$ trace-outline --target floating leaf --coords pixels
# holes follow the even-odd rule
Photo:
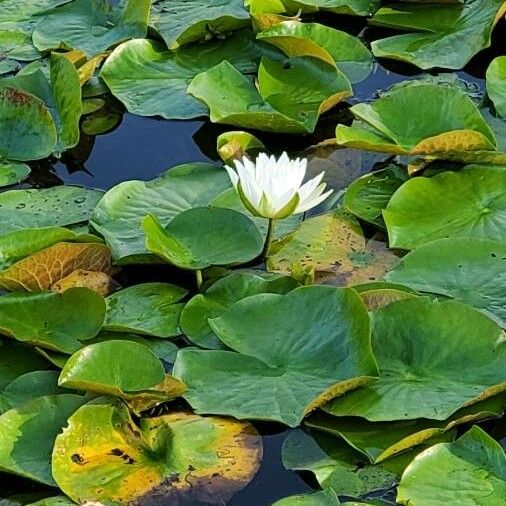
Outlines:
[[[357,38],[345,32],[317,23],[303,23],[296,21],[283,21],[259,33],[256,38],[270,43],[278,47],[289,57],[306,56],[318,58],[340,69],[352,83],[360,82],[368,76],[372,69],[372,55],[362,42]]]
[[[145,245],[145,236],[141,227],[141,220],[156,209],[156,214],[162,225],[166,225],[176,215],[182,211],[194,207],[208,205],[211,200],[230,186],[230,181],[225,171],[217,166],[203,163],[193,163],[172,168],[159,178],[147,182],[141,181],[129,181],[121,183],[108,191],[96,207],[92,220],[93,225],[105,238],[117,262],[124,263],[136,262],[140,259],[153,261],[153,257],[148,255]]]
[[[486,79],[487,92],[494,105],[496,110],[499,115],[506,119],[506,56],[501,56],[494,59],[487,70]]]
[[[123,41],[132,38],[140,38],[146,36],[150,4],[150,0],[126,0],[118,5],[112,6],[110,0],[77,0],[60,7],[48,13],[37,26],[33,34],[33,44],[41,51],[52,49],[65,48],[78,49],[83,51],[89,56],[94,56]]]
[[[401,154],[467,162],[472,163],[506,163],[506,154],[496,150],[496,140],[494,134],[471,99],[457,87],[441,83],[437,84],[420,81],[414,81],[395,88],[370,104],[361,103],[351,107],[351,111],[358,120],[352,126],[338,125],[336,132],[337,142],[343,146],[395,154]]]
[[[3,133],[0,137],[0,156],[13,160],[24,161],[45,158],[52,152],[56,144],[57,138],[56,128],[50,113],[41,100],[27,92],[8,87],[0,89],[0,129]]]
[[[207,108],[197,100],[186,93],[187,86],[198,73],[209,69],[226,59],[243,72],[255,72],[258,66],[259,50],[249,29],[237,33],[224,40],[180,49],[176,52],[167,51],[166,46],[153,40],[138,39],[124,43],[115,49],[104,65],[100,75],[112,92],[125,106],[129,112],[145,116],[161,116],[167,119],[187,119],[207,114]]]
[[[475,54],[490,46],[493,26],[506,14],[506,8],[503,0],[469,0],[461,2],[433,4],[408,2],[391,4],[378,10],[369,22],[374,25],[410,32],[372,42],[372,51],[376,57],[382,57],[409,62],[423,69],[438,67],[457,69],[464,67]],[[460,43],[464,40],[465,44]]]
[[[299,288],[285,295],[271,294],[254,295],[235,303],[220,317],[210,321],[211,327],[223,343],[234,351],[206,351],[191,349],[180,350],[174,368],[174,375],[185,382],[189,389],[185,397],[198,413],[220,413],[237,417],[279,421],[291,426],[297,426],[305,415],[335,396],[370,382],[376,374],[375,360],[369,350],[369,324],[365,307],[354,290],[317,286]]]
[[[273,293],[284,294],[296,288],[298,284],[295,280],[287,276],[283,276],[257,271],[239,271],[231,274],[219,280],[203,293],[195,295],[185,306],[181,315],[181,327],[186,336],[194,343],[202,347],[216,349],[223,348],[223,345],[211,328],[208,320],[222,316],[232,304],[249,296],[264,293]]]
[[[210,1],[206,0],[154,0],[150,18],[150,24],[164,40],[169,49],[173,50],[189,43],[207,39],[214,36],[220,37],[229,32],[249,25],[250,21],[249,13],[244,7],[244,0],[238,0]]]
[[[112,295],[107,298],[107,313],[104,330],[119,332],[130,332],[138,334],[166,338],[179,335],[179,320],[184,304],[178,303],[187,295],[187,290],[171,284],[163,283],[147,283],[129,287]]]
[[[174,217],[165,228],[161,224],[153,215],[146,217],[143,222],[143,228],[147,238],[146,243],[147,249],[172,264],[184,269],[198,270],[215,265],[232,265],[245,263],[258,257],[262,252],[264,241],[253,221],[243,214],[229,209],[208,207],[196,207],[182,212]]]
[[[397,257],[381,244],[373,240],[367,242],[358,222],[351,216],[338,210],[310,218],[301,223],[298,229],[272,245],[267,263],[267,270],[297,276],[304,272],[311,280],[342,285],[372,281],[380,278],[397,262]]]
[[[404,505],[423,506],[445,506],[449,504],[474,504],[482,506],[495,506],[504,502],[506,498],[506,455],[499,444],[478,427],[475,426],[454,442],[437,444],[420,454],[407,468],[404,472],[398,489],[397,502]]]
[[[49,364],[33,349],[10,340],[0,340],[0,391],[17,378],[25,374],[33,371],[44,370],[48,368]]]
[[[290,496],[275,502],[272,506],[336,506],[340,505],[337,495],[332,489],[328,489],[310,494]]]
[[[433,293],[455,298],[485,312],[489,316],[497,321],[502,327],[506,327],[506,294],[504,288],[506,284],[506,247],[504,242],[472,238],[453,238],[434,241],[417,248],[404,257],[394,269],[386,275],[386,279],[395,283],[401,283],[421,292]]]
[[[344,198],[344,207],[360,219],[374,224],[384,229],[384,222],[382,218],[382,210],[387,207],[388,202],[394,193],[409,177],[405,169],[397,165],[392,164],[386,168],[365,175],[355,180],[347,189]]]
[[[87,288],[105,297],[119,289],[120,285],[107,273],[100,271],[92,271],[81,269],[76,269],[69,274],[52,285],[50,290],[58,292],[63,292],[71,288],[81,287],[82,288]]]
[[[452,237],[467,237],[474,239],[506,240],[506,195],[502,189],[506,183],[506,167],[499,167],[474,165],[457,172],[444,172],[431,178],[421,177],[414,178],[406,182],[395,192],[383,213],[388,231],[390,248],[412,249],[436,239]]]
[[[257,89],[252,81],[243,75],[228,61],[224,61],[207,71],[198,74],[189,85],[188,92],[205,103],[209,107],[211,121],[243,127],[269,131],[292,133],[312,133],[321,114],[352,94],[351,85],[343,73],[331,65],[320,60],[308,57],[274,60],[264,57],[260,64]]]
[[[138,412],[160,403],[179,396],[185,391],[185,386],[179,381],[165,374],[162,362],[156,356],[150,348],[142,344],[126,340],[108,340],[88,345],[74,353],[66,363],[59,377],[59,385],[68,388],[90,392],[102,395],[111,395],[124,399]]]
[[[82,188],[75,186],[58,186],[53,188],[43,189],[9,190],[0,194],[0,235],[16,230],[29,228],[66,226],[88,221],[97,203],[103,195],[101,191]]]
[[[12,473],[42,483],[52,486],[56,486],[51,473],[51,454],[56,436],[67,423],[67,419],[83,402],[83,397],[67,394],[47,396],[35,399],[17,408],[8,411],[0,416],[0,469],[4,472]]]
[[[81,341],[95,337],[101,328],[105,317],[105,302],[103,298],[90,290],[82,288],[73,288],[61,294],[52,292],[12,293],[0,297],[0,332],[17,340],[51,350],[67,353],[72,353],[82,346]]]
[[[111,257],[109,249],[105,245],[98,243],[75,243],[61,242],[35,253],[15,263],[0,273],[0,286],[5,289],[13,291],[45,291],[76,270],[83,269],[88,271],[109,272],[111,268]]]
[[[22,181],[28,177],[31,171],[30,167],[23,163],[4,161],[0,161],[0,187],[8,186],[16,184]]]
[[[214,417],[202,417],[185,412],[174,412],[157,418],[141,419],[140,427],[136,427],[127,410],[122,404],[98,400],[82,407],[70,418],[68,428],[57,438],[53,454],[53,474],[60,488],[76,502],[97,501],[106,504],[129,504],[160,499],[168,504],[198,504],[203,502],[226,503],[231,496],[249,482],[258,469],[262,454],[261,438],[250,424],[231,419]]]
[[[372,338],[373,350],[379,366],[380,378],[374,383],[333,401],[325,408],[330,414],[359,416],[371,421],[408,420],[419,418],[444,420],[461,407],[489,397],[504,390],[506,385],[502,371],[506,352],[506,342],[500,328],[493,322],[477,311],[463,304],[453,301],[438,302],[419,297],[393,303],[372,312]]]
[[[220,157],[224,162],[226,164],[233,165],[233,160],[240,160],[245,156],[253,158],[260,152],[265,150],[265,146],[260,140],[250,133],[242,131],[231,131],[219,135],[217,139],[217,150]]]

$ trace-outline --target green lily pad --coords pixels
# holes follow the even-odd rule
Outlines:
[[[372,223],[377,226],[384,228],[384,222],[382,218],[382,210],[386,208],[391,197],[394,193],[409,177],[405,168],[397,165],[392,164],[386,168],[365,175],[357,179],[347,188],[343,202],[346,209],[362,220]]]
[[[298,57],[274,60],[264,57],[259,65],[258,90],[252,80],[244,76],[229,62],[225,61],[206,71],[199,74],[193,79],[188,88],[189,93],[205,103],[209,107],[211,121],[246,128],[289,133],[310,133],[314,131],[319,115],[335,105],[352,94],[351,86],[345,75],[332,65],[311,57]]]
[[[105,317],[105,302],[103,298],[90,290],[82,288],[72,288],[61,294],[49,292],[12,293],[0,297],[0,330],[2,334],[12,337],[19,341],[51,350],[67,353],[72,353],[82,346],[81,341],[95,337],[101,328]]]
[[[94,211],[92,219],[92,226],[103,235],[112,251],[113,256],[118,263],[127,263],[154,260],[145,247],[145,236],[141,227],[141,220],[156,209],[156,214],[162,225],[168,224],[172,218],[182,211],[195,207],[208,205],[213,198],[231,186],[230,181],[225,171],[216,165],[201,163],[193,163],[172,168],[160,177],[150,181],[129,181],[121,183],[107,192]]]
[[[50,113],[42,101],[30,94],[10,87],[0,88],[0,129],[3,133],[0,139],[0,156],[13,160],[24,161],[45,158],[52,152],[56,144],[57,138],[56,128]]]
[[[20,260],[29,256],[34,253],[45,249],[62,242],[90,243],[95,242],[100,242],[99,238],[90,234],[84,234],[78,233],[63,227],[45,227],[43,228],[29,228],[12,231],[0,236],[0,271],[4,271]]]
[[[386,279],[395,283],[400,283],[422,292],[439,294],[457,299],[485,312],[488,316],[497,321],[502,327],[506,327],[506,294],[504,288],[506,281],[506,270],[504,264],[506,260],[506,247],[504,242],[472,238],[452,238],[437,240],[417,248],[404,257],[394,269],[386,275]]]
[[[299,10],[303,12],[315,12],[319,10],[333,12],[339,14],[366,16],[373,14],[377,9],[379,5],[379,0],[281,0],[245,0],[249,6],[252,14],[265,13],[275,13],[280,14],[284,13],[297,14]]]
[[[482,506],[495,506],[506,501],[506,455],[500,444],[475,425],[455,442],[437,444],[419,455],[407,468],[404,472],[398,489],[397,502],[404,505],[421,506],[445,506],[449,504],[474,504]]]
[[[361,103],[351,107],[351,111],[358,120],[352,126],[338,125],[336,131],[337,143],[343,146],[389,153],[459,161],[474,163],[506,163],[506,154],[496,150],[497,143],[493,132],[472,100],[456,86],[442,83],[428,83],[424,81],[413,81],[396,87],[370,104]]]
[[[234,160],[240,160],[246,155],[254,159],[261,151],[265,151],[265,145],[256,137],[248,132],[240,131],[231,131],[219,135],[217,139],[217,150],[220,157],[226,165],[227,164],[232,165]]]
[[[200,504],[211,500],[225,504],[231,496],[249,482],[258,469],[262,454],[261,438],[250,424],[231,419],[212,417],[202,417],[186,412],[177,411],[157,418],[140,419],[140,428],[136,426],[124,405],[99,399],[80,408],[69,420],[67,429],[57,437],[53,453],[53,474],[59,487],[76,502],[98,501],[106,506],[114,506],[163,500],[168,504]]]
[[[237,302],[218,318],[210,320],[211,327],[225,345],[234,351],[184,349],[179,352],[174,368],[174,375],[185,382],[189,389],[185,397],[198,413],[221,413],[236,417],[279,421],[290,426],[297,426],[305,415],[335,396],[372,381],[376,374],[376,365],[369,347],[369,324],[366,310],[359,296],[352,290],[318,286],[297,288],[285,295],[261,294],[252,296]]]
[[[109,0],[77,0],[59,7],[48,13],[37,26],[33,34],[33,42],[36,48],[42,51],[53,49],[64,48],[78,49],[85,52],[89,56],[93,56],[106,50],[128,39],[145,37],[147,32],[147,25],[151,0],[126,0],[119,5],[113,6]]]
[[[374,240],[366,241],[359,223],[354,217],[338,209],[303,221],[297,229],[272,245],[269,251],[267,266],[268,271],[290,274],[298,279],[344,285],[366,282],[382,278],[387,271],[397,262],[397,257],[381,243]]]
[[[310,494],[290,496],[275,502],[272,506],[338,506],[340,503],[336,494],[332,489],[328,489]]]
[[[73,506],[75,503],[66,497],[64,496],[55,496],[48,498],[42,499],[34,503],[30,503],[30,504],[26,506]]]
[[[433,240],[451,237],[467,237],[471,239],[479,239],[506,240],[506,195],[502,190],[506,184],[506,167],[482,166],[474,165],[457,172],[450,171],[441,173],[431,178],[421,177],[414,178],[406,182],[395,192],[383,214],[388,231],[390,247],[410,250]]]
[[[304,56],[309,56],[317,58],[337,67],[347,76],[351,83],[356,83],[365,79],[370,73],[372,69],[372,54],[359,39],[345,32],[317,23],[303,23],[296,21],[283,21],[259,33],[256,38],[274,45],[283,51],[289,57]]]
[[[162,362],[148,346],[129,340],[108,340],[88,345],[72,355],[66,363],[60,375],[58,384],[63,387],[90,392],[101,395],[112,395],[125,400],[135,411],[139,412],[161,403],[179,396],[185,391],[185,386],[175,378],[165,374]]]
[[[340,495],[344,495],[358,498],[370,495],[375,495],[393,487],[400,478],[403,471],[416,455],[436,441],[452,441],[452,434],[447,434],[424,445],[377,464],[371,464],[368,458],[354,449],[342,440],[320,432],[312,433],[312,437],[299,429],[288,435],[283,444],[282,457],[284,467],[291,470],[312,472],[323,489],[331,489]]]
[[[67,423],[67,418],[84,402],[81,396],[67,394],[40,397],[7,412],[0,416],[0,471],[11,473],[42,483],[52,486],[56,486],[51,473],[51,454],[56,436]]]
[[[500,116],[506,119],[506,56],[501,56],[494,59],[487,70],[486,79],[487,79],[486,84],[488,95],[494,104],[495,109]]]
[[[174,217],[165,228],[155,216],[151,215],[143,219],[143,228],[146,235],[146,245],[147,249],[173,265],[185,269],[197,270],[209,267],[213,265],[233,265],[245,263],[258,257],[262,252],[264,241],[253,221],[243,214],[229,209],[209,207],[197,207],[182,212]]]
[[[49,368],[49,364],[33,349],[29,347],[10,340],[0,340],[0,392],[8,385],[17,378],[25,374],[35,371],[44,370]]]
[[[324,408],[330,413],[339,416],[348,415],[359,416],[371,421],[410,420],[421,418],[443,420],[463,406],[487,398],[504,390],[506,386],[502,372],[506,350],[506,342],[499,327],[479,312],[456,301],[437,302],[422,298],[412,298],[390,304],[371,313],[373,327],[372,338],[373,350],[378,363],[381,378],[374,383],[333,401]]]
[[[28,177],[31,171],[30,167],[24,163],[5,161],[0,161],[0,187],[8,186],[16,184],[22,181]]]
[[[372,51],[376,57],[382,57],[409,62],[423,69],[438,67],[453,69],[462,69],[476,53],[490,46],[493,27],[506,12],[503,0],[472,0],[461,3],[447,3],[433,4],[408,2],[391,4],[379,9],[369,22],[373,25],[413,32],[381,39],[372,43]],[[465,44],[460,43],[465,40]]]
[[[58,387],[58,371],[41,370],[29,372],[20,376],[10,383],[0,394],[0,404],[3,402],[9,409],[16,408],[27,402],[37,398],[49,395],[54,395],[64,393],[69,393]],[[0,413],[7,411],[0,408]]]
[[[88,221],[97,203],[103,195],[101,191],[82,188],[75,186],[58,186],[53,188],[43,189],[9,190],[0,194],[0,235],[6,234],[13,231],[29,228],[52,227],[60,227],[72,225]]]
[[[169,49],[174,50],[184,45],[201,40],[207,40],[212,37],[219,37],[231,31],[241,28],[250,24],[250,17],[248,11],[244,8],[244,0],[154,0],[150,18],[150,24],[163,39]]]
[[[264,293],[273,293],[284,294],[296,288],[298,284],[293,278],[259,271],[240,271],[231,274],[219,280],[203,293],[195,295],[185,306],[181,314],[181,328],[187,337],[195,344],[204,348],[219,349],[225,347],[210,327],[209,320],[220,316],[226,312],[228,308],[236,302],[249,296]]]
[[[109,296],[106,300],[107,304],[107,314],[103,329],[115,332],[130,332],[138,334],[167,338],[179,335],[179,317],[185,304],[177,303],[186,296],[187,290],[171,284],[163,283],[147,283],[129,287]]]
[[[255,72],[258,66],[259,51],[249,30],[243,30],[222,41],[211,42],[203,46],[199,45],[181,49],[176,52],[168,51],[164,45],[155,41],[144,39],[138,39],[124,43],[115,50],[105,63],[100,75],[111,91],[125,106],[129,112],[145,116],[161,116],[167,119],[186,119],[206,115],[208,110],[204,105],[186,92],[188,85],[197,74],[213,67],[225,59],[233,64],[242,72]]]

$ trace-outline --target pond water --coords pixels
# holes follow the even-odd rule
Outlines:
[[[96,137],[84,137],[78,147],[65,154],[62,160],[47,160],[33,164],[31,178],[21,187],[47,187],[66,183],[106,190],[122,181],[134,179],[149,180],[159,175],[168,168],[181,163],[219,159],[215,149],[217,136],[230,128],[217,126],[205,121],[172,121],[142,117],[124,113],[121,122],[113,131]],[[285,470],[281,462],[281,448],[288,431],[283,426],[274,424],[256,424],[264,439],[264,457],[259,473],[247,487],[228,502],[228,506],[266,506],[283,497],[316,489],[317,485],[312,476]],[[427,75],[416,68],[391,62],[380,62],[367,80],[354,86],[355,96],[346,104],[340,104],[337,109],[322,117],[316,133],[310,136],[293,136],[256,133],[272,152],[287,151],[292,154],[299,153],[308,147],[333,136],[337,116],[342,117],[350,103],[361,102],[369,99],[398,82]],[[502,21],[496,28],[491,49],[482,52],[470,62],[462,72],[454,73],[471,94],[479,96],[483,93],[485,70],[494,56],[505,53],[506,37],[506,22]],[[17,503],[5,499],[13,494],[54,495],[54,492],[17,478],[0,473],[0,506],[11,506]],[[325,23],[359,36],[365,41],[377,38],[379,30],[367,28],[364,20],[325,14]],[[123,274],[122,282],[127,285],[137,282],[171,277],[171,272],[163,273],[160,267],[129,267]],[[500,440],[506,435],[505,419],[484,425]],[[368,172],[372,169],[368,162],[362,162],[361,172]],[[393,499],[386,490],[381,496],[385,499]],[[429,75],[439,75],[436,70]],[[378,158],[388,159],[388,154]],[[185,284],[185,279],[176,281]],[[453,75],[445,72],[447,78]]]

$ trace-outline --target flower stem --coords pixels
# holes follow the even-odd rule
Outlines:
[[[267,234],[263,251],[262,256],[263,259],[266,260],[268,256],[272,240],[275,227],[276,221],[275,219],[269,219],[268,222],[268,227]]]
[[[202,270],[200,269],[199,269],[195,271],[196,275],[196,282],[198,290],[201,291],[201,289],[203,282]]]

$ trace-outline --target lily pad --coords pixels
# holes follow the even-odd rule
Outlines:
[[[96,207],[92,219],[92,226],[103,235],[112,251],[114,259],[121,264],[142,261],[154,261],[154,256],[150,255],[145,246],[145,236],[141,227],[141,220],[156,209],[156,214],[162,225],[167,225],[171,219],[182,211],[195,207],[208,205],[211,200],[232,185],[225,171],[216,165],[202,163],[193,163],[172,168],[160,177],[150,181],[130,181],[121,183],[108,191]]]
[[[479,427],[475,426],[454,442],[437,444],[419,455],[404,471],[398,490],[397,500],[400,504],[418,506],[444,506],[450,504],[474,504],[482,506],[494,506],[503,502],[506,498],[506,455],[498,443]]]
[[[199,73],[213,67],[225,59],[233,64],[242,72],[255,72],[258,66],[259,50],[254,41],[251,31],[243,30],[222,41],[210,42],[205,45],[191,46],[174,52],[168,51],[165,45],[152,40],[138,39],[127,42],[115,49],[104,65],[100,75],[111,91],[125,106],[129,112],[145,116],[161,116],[167,119],[186,119],[206,115],[208,110],[204,105],[186,92],[189,83]]]
[[[292,133],[310,133],[314,131],[319,115],[335,105],[352,94],[351,86],[345,75],[332,65],[311,57],[298,57],[275,60],[264,57],[259,65],[258,90],[252,80],[244,76],[229,61],[224,61],[207,71],[200,73],[193,79],[188,88],[189,93],[205,103],[209,107],[211,121],[243,127],[269,131]]]
[[[444,420],[460,408],[491,396],[504,390],[506,386],[502,372],[506,350],[506,343],[500,327],[479,312],[463,304],[453,301],[438,302],[422,298],[413,298],[390,304],[371,313],[373,327],[372,338],[373,349],[379,365],[380,379],[371,385],[364,387],[332,401],[325,408],[329,413],[339,416],[348,415],[359,416],[371,421],[410,420],[421,418]]]
[[[89,56],[94,56],[127,39],[145,37],[147,32],[147,25],[151,0],[126,0],[118,5],[113,6],[111,0],[77,0],[59,7],[48,13],[37,26],[33,34],[33,44],[41,51],[62,48],[78,49],[83,51]]]
[[[31,171],[30,167],[24,163],[4,161],[0,161],[0,187],[8,186],[16,184],[22,181],[28,177]]]
[[[336,494],[332,489],[328,489],[310,494],[290,496],[275,502],[272,506],[338,506],[340,503]]]
[[[87,271],[110,272],[111,268],[111,255],[108,247],[98,242],[90,243],[80,243],[60,242],[30,255],[23,259],[18,261],[0,273],[0,287],[12,291],[45,291],[50,289],[57,283],[76,270],[83,269]],[[21,234],[17,231],[16,236]],[[0,238],[1,243],[4,238]]]
[[[397,257],[385,247],[385,245],[374,240],[367,241],[357,220],[340,210],[337,210],[307,219],[296,230],[272,245],[267,262],[267,267],[269,271],[287,274],[314,282],[324,282],[339,285],[355,284],[381,279],[384,275],[397,261]]]
[[[421,177],[414,178],[406,182],[395,192],[383,214],[388,231],[390,247],[410,250],[433,240],[451,237],[467,237],[471,239],[489,239],[506,241],[506,195],[502,190],[506,184],[506,167],[471,165],[458,172],[449,171],[441,173],[431,178]]]
[[[0,469],[4,472],[12,473],[42,483],[52,486],[56,486],[51,473],[51,454],[56,436],[67,423],[67,419],[83,402],[83,397],[67,394],[40,397],[7,412],[0,416]]]
[[[485,312],[490,317],[498,322],[502,327],[506,327],[506,294],[504,288],[506,284],[506,247],[504,242],[483,239],[453,238],[437,240],[417,248],[404,257],[394,269],[386,275],[386,279],[395,283],[401,283],[421,292],[433,293],[455,298]]]
[[[506,119],[506,56],[501,56],[494,59],[487,70],[486,79],[487,92],[494,105],[495,109],[500,116]]]
[[[395,88],[370,104],[361,103],[351,107],[351,111],[358,120],[352,126],[338,125],[336,131],[337,143],[343,146],[395,154],[400,154],[473,163],[506,163],[506,154],[496,150],[497,143],[493,132],[472,100],[456,86],[442,83],[429,83],[422,81],[414,81]]]
[[[304,416],[330,399],[372,381],[376,374],[376,365],[369,347],[369,324],[366,310],[359,296],[352,290],[318,286],[299,288],[285,295],[261,294],[252,296],[237,302],[218,318],[210,320],[211,327],[225,345],[234,351],[184,349],[179,352],[174,368],[174,375],[185,382],[189,389],[185,397],[198,413],[220,413],[242,418],[279,421],[293,427],[298,425]]]
[[[81,287],[82,288],[87,288],[99,294],[104,297],[109,296],[120,288],[120,286],[108,273],[101,271],[93,271],[82,269],[76,269],[61,279],[54,283],[51,287],[51,291],[63,292],[71,288]],[[109,256],[109,266],[110,264],[110,254]]]
[[[0,156],[13,160],[20,161],[34,160],[47,157],[53,150],[56,144],[57,138],[56,128],[50,113],[42,101],[33,95],[14,88],[6,87],[0,90],[0,129],[3,133],[0,139]]]
[[[171,284],[163,283],[147,283],[129,287],[110,296],[106,299],[107,305],[107,313],[104,330],[119,332],[130,332],[138,334],[166,338],[176,336],[181,333],[179,329],[179,320],[184,304],[178,303],[187,295],[187,290]]]
[[[105,317],[105,302],[103,298],[88,289],[75,288],[68,290],[63,294],[48,292],[20,293],[12,293],[0,297],[0,332],[19,341],[51,350],[67,353],[72,353],[82,346],[81,341],[95,337],[101,328]]]
[[[371,282],[358,285],[354,285],[353,287],[361,296],[365,304],[369,311],[377,309],[393,302],[410,298],[420,296],[417,292],[401,285],[383,282]]]
[[[0,391],[17,378],[25,374],[35,371],[44,370],[49,368],[49,364],[33,349],[29,347],[10,340],[0,340]]]
[[[150,24],[164,40],[169,49],[174,50],[184,45],[201,40],[207,40],[212,37],[222,37],[228,32],[247,26],[250,22],[249,12],[244,8],[244,0],[154,0],[150,18]]]
[[[377,494],[393,487],[400,478],[403,471],[416,455],[439,439],[433,440],[424,446],[409,451],[377,464],[371,464],[369,459],[343,441],[323,433],[316,432],[311,436],[299,430],[288,435],[283,444],[282,458],[285,468],[297,471],[308,471],[312,472],[323,489],[331,489],[340,495],[358,498]],[[452,439],[451,435],[445,434],[441,439],[446,442]]]
[[[28,228],[51,227],[60,227],[72,225],[88,221],[95,207],[102,196],[103,192],[96,190],[82,188],[75,186],[58,186],[53,188],[43,189],[9,190],[0,194],[0,235],[14,231]]]
[[[273,293],[284,294],[296,288],[298,284],[293,278],[259,271],[240,271],[231,274],[219,280],[203,293],[195,295],[185,306],[181,314],[181,327],[186,336],[194,343],[201,347],[215,349],[223,348],[224,346],[211,328],[209,320],[220,316],[226,312],[228,308],[236,302],[249,296],[264,293]]]
[[[155,216],[151,215],[145,218],[142,225],[146,236],[146,245],[147,249],[173,265],[184,269],[199,270],[215,265],[220,266],[242,264],[254,259],[261,254],[264,243],[262,236],[251,219],[243,214],[229,209],[208,207],[197,207],[183,212],[175,216],[164,229]]]
[[[365,79],[372,70],[372,54],[359,39],[345,32],[317,23],[303,23],[296,21],[283,21],[258,34],[256,38],[274,45],[280,49],[289,57],[308,56],[318,58],[338,68],[347,76],[351,83],[356,83]]]
[[[141,411],[152,406],[179,396],[185,391],[185,387],[180,381],[165,374],[163,364],[149,347],[139,343],[127,340],[109,340],[88,345],[74,353],[66,363],[60,375],[58,384],[63,387],[75,389],[102,395],[111,395],[124,399],[137,411]]]
[[[65,432],[57,437],[53,454],[53,474],[60,488],[76,502],[97,501],[107,506],[148,502],[161,499],[168,504],[198,504],[203,502],[226,503],[231,496],[249,482],[258,469],[262,454],[261,438],[250,424],[231,419],[214,417],[202,417],[185,412],[177,411],[157,418],[141,419],[140,427],[136,427],[127,410],[122,404],[98,400],[81,407],[69,420],[69,425]]]
[[[464,2],[427,4],[427,2],[400,2],[388,5],[378,10],[369,22],[374,25],[410,32],[372,42],[372,51],[376,57],[382,57],[409,62],[423,69],[438,67],[453,69],[462,69],[476,53],[490,46],[493,27],[506,12],[503,0],[471,0]],[[465,44],[460,43],[465,40]]]
[[[382,210],[387,207],[388,202],[394,193],[403,183],[409,179],[406,169],[397,165],[392,164],[386,168],[372,172],[357,179],[347,188],[343,201],[345,208],[359,218],[382,228],[384,228],[384,222],[382,218]]]

